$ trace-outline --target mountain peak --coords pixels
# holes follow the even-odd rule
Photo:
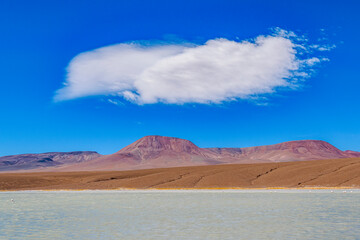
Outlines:
[[[119,153],[127,152],[131,152],[135,150],[146,151],[163,151],[170,150],[175,152],[200,153],[200,148],[188,140],[172,137],[161,136],[157,135],[149,135],[151,136],[146,136],[140,139],[124,148],[119,151]]]

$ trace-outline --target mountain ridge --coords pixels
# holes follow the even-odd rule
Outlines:
[[[271,145],[242,148],[201,148],[188,140],[172,137],[167,137],[155,135],[151,135],[142,138],[127,146],[113,154],[105,155],[91,161],[78,164],[60,169],[60,171],[107,170],[128,170],[158,168],[188,166],[214,165],[223,164],[256,163],[278,162],[315,160],[337,158],[347,158],[360,156],[360,153],[354,151],[350,152],[341,151],[332,145],[324,141],[318,140],[306,140],[292,141]]]
[[[121,149],[113,154],[103,155],[90,151],[62,153],[57,152],[38,154],[25,154],[0,157],[0,171],[14,171],[18,170],[39,171],[92,171],[125,170],[144,169],[173,167],[230,164],[255,163],[287,162],[345,158],[360,157],[360,152],[351,151],[351,150],[342,151],[327,142],[320,140],[305,140],[291,141],[270,145],[240,148],[201,148],[190,141],[185,139],[155,135],[151,135],[144,137]]]
[[[80,162],[89,161],[96,158],[100,156],[100,154],[94,151],[74,151],[70,152],[56,152],[36,153],[32,153],[13,155],[6,156],[0,157],[0,171],[5,171],[28,170],[42,168],[52,167],[71,164],[75,164]]]

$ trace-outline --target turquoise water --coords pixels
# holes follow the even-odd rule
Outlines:
[[[338,190],[334,191],[326,190],[265,190],[187,191],[93,191],[71,192],[62,191],[52,192],[30,191],[0,193],[0,239],[360,239],[360,190]]]

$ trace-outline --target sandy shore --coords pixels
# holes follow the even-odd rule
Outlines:
[[[348,159],[340,159],[297,162],[254,164],[221,165],[209,166],[186,167],[125,171],[69,172],[14,173],[4,173],[0,174],[0,191],[19,190],[60,190],[125,189],[245,189],[272,189],[295,188],[321,189],[328,188],[360,188],[360,158],[352,158]]]

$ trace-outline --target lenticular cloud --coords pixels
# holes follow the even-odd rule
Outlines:
[[[280,31],[276,34],[258,37],[252,41],[245,41],[239,42],[221,38],[209,40],[202,45],[176,44],[146,46],[134,43],[119,44],[105,47],[82,53],[72,59],[67,69],[67,77],[63,88],[57,91],[54,100],[59,101],[94,95],[115,95],[137,104],[148,104],[161,102],[173,104],[194,103],[218,103],[240,99],[248,99],[275,92],[279,89],[295,89],[303,79],[309,77],[313,66],[323,60],[316,57],[301,58],[309,53],[307,46],[292,33]]]

